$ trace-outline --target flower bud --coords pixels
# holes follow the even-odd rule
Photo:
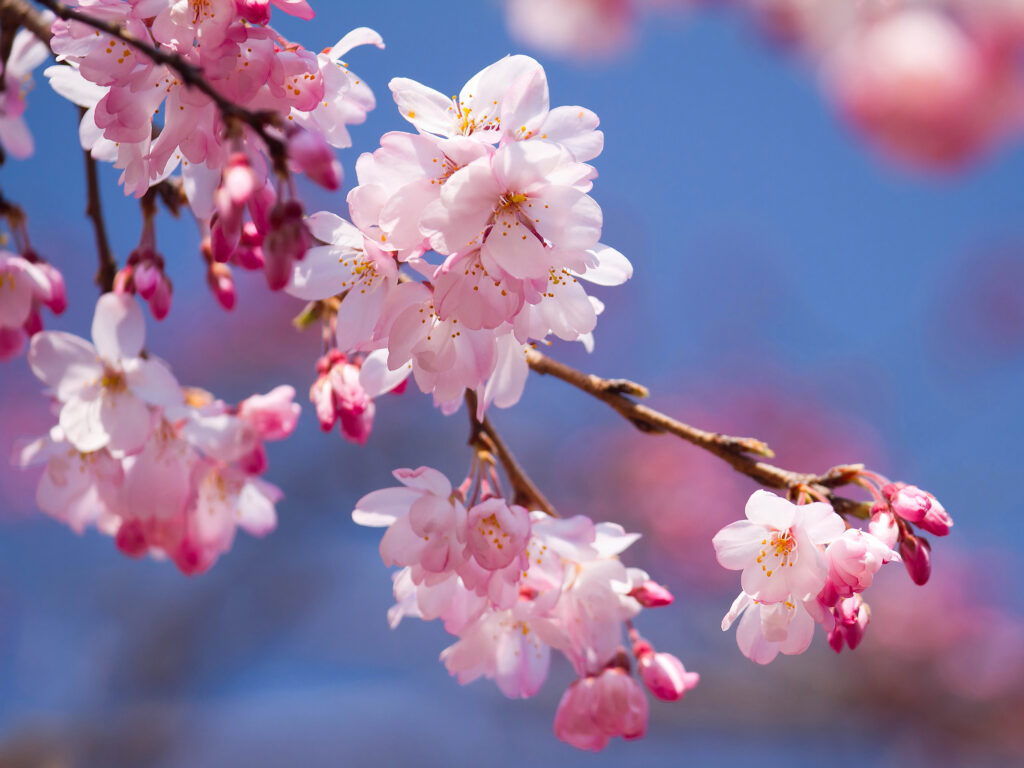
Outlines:
[[[599,675],[581,678],[571,685],[561,699],[554,719],[554,732],[559,739],[579,749],[598,751],[604,748],[612,737],[619,736],[629,739],[641,738],[646,730],[648,711],[647,699],[639,685],[626,671],[617,666],[603,670]]]
[[[287,148],[289,158],[308,178],[327,189],[334,191],[340,188],[342,177],[342,168],[333,151],[322,136],[301,128],[296,128],[289,132]]]
[[[295,200],[290,200],[276,204],[271,213],[270,222],[271,227],[263,243],[264,269],[270,290],[279,290],[284,288],[291,278],[293,261],[302,259],[312,242],[311,237],[304,222],[302,204]]]
[[[115,544],[118,550],[127,556],[133,558],[139,558],[145,555],[148,550],[148,546],[144,530],[140,521],[136,519],[127,519],[122,522],[115,535]]]
[[[882,492],[889,501],[892,510],[895,514],[937,536],[946,536],[953,525],[951,517],[933,495],[915,486],[898,483],[882,487]]]
[[[155,290],[149,298],[148,303],[151,313],[157,321],[164,320],[169,313],[171,305],[171,300],[173,289],[171,283],[165,275],[160,274]]]
[[[868,527],[869,533],[878,539],[886,546],[891,549],[895,547],[899,536],[899,530],[895,516],[884,502],[878,502],[872,508],[872,515]]]
[[[870,618],[870,612],[867,605],[858,594],[839,602],[833,610],[834,625],[828,636],[829,645],[839,654],[845,644],[852,651],[860,644]]]
[[[912,580],[919,585],[924,585],[929,580],[931,568],[930,563],[930,544],[925,538],[916,536],[907,532],[900,544],[900,552],[905,566]]]
[[[225,310],[230,311],[234,308],[237,298],[237,293],[230,270],[227,265],[214,262],[209,265],[207,275],[207,282],[216,299]]]
[[[50,285],[49,297],[42,302],[55,314],[59,315],[63,313],[67,307],[67,299],[65,282],[60,271],[48,263],[40,261],[36,265],[45,275]]]
[[[649,580],[632,589],[629,595],[638,601],[643,606],[648,608],[668,606],[674,601],[674,597],[667,588],[651,580]]]
[[[694,688],[699,682],[700,674],[687,672],[681,661],[673,655],[668,653],[648,651],[637,656],[638,669],[642,680],[652,695],[663,701],[675,701],[681,699],[687,690]]]

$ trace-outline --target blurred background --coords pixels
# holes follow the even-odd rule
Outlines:
[[[107,768],[320,765],[705,765],[1012,765],[1024,760],[1024,609],[1020,584],[1024,511],[1017,486],[1024,424],[1024,151],[1001,145],[955,171],[914,171],[881,159],[836,115],[813,72],[734,9],[666,10],[629,19],[631,42],[597,58],[561,57],[511,37],[499,1],[314,3],[318,19],[306,25],[275,13],[279,31],[316,51],[362,24],[381,31],[388,48],[355,50],[348,62],[374,88],[379,104],[342,158],[351,183],[357,155],[375,148],[382,132],[407,128],[391,104],[387,81],[405,75],[452,94],[474,73],[508,52],[533,52],[547,68],[553,103],[586,105],[599,115],[607,138],[593,195],[605,210],[604,240],[629,256],[637,270],[630,284],[606,291],[595,352],[559,343],[549,353],[586,370],[649,384],[654,405],[700,427],[765,439],[783,466],[810,472],[853,460],[936,493],[957,522],[952,535],[934,546],[932,582],[917,589],[898,565],[885,570],[868,595],[873,619],[860,649],[835,656],[820,631],[810,652],[761,668],[745,659],[718,624],[738,589],[736,575],[717,567],[709,538],[740,515],[753,484],[678,440],[636,434],[610,410],[556,382],[531,378],[521,405],[491,417],[559,510],[622,523],[645,537],[623,557],[675,591],[676,605],[641,617],[640,632],[702,674],[701,685],[676,705],[653,702],[647,739],[587,755],[555,740],[550,722],[572,671],[559,658],[541,695],[527,702],[506,700],[489,681],[460,688],[436,659],[449,640],[440,626],[409,620],[392,632],[385,621],[392,583],[376,552],[380,532],[357,528],[348,517],[356,498],[390,484],[392,468],[433,464],[458,480],[468,467],[466,414],[444,418],[415,389],[379,400],[374,435],[363,449],[321,432],[308,404],[296,435],[270,447],[270,479],[285,490],[278,531],[261,541],[243,535],[210,573],[189,580],[168,563],[128,560],[95,531],[79,537],[34,509],[37,473],[0,467],[0,766]],[[233,401],[287,382],[305,403],[320,346],[316,332],[299,335],[288,323],[301,304],[266,290],[261,274],[239,274],[239,304],[224,314],[206,289],[194,225],[161,216],[156,234],[176,288],[170,318],[150,325],[148,346],[171,362],[180,379]],[[40,147],[32,159],[0,168],[2,193],[26,208],[33,245],[67,275],[71,307],[47,326],[87,335],[95,296],[93,234],[86,219],[76,108],[51,93],[38,72],[26,117]],[[22,357],[0,367],[0,448],[48,428],[47,405]],[[104,169],[104,201],[117,255],[123,259],[139,238],[136,202],[123,199],[111,169]],[[344,196],[306,187],[306,209],[344,212]]]

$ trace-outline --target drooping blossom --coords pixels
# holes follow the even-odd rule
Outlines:
[[[642,738],[646,733],[648,713],[648,701],[640,685],[623,668],[612,666],[595,675],[588,675],[571,684],[560,700],[554,723],[555,734],[561,740],[583,750],[600,751],[615,737],[621,737],[628,740]]]
[[[107,293],[98,300],[92,326],[93,344],[66,332],[44,331],[33,336],[27,359],[34,374],[50,388],[60,406],[60,425],[68,442],[84,454],[105,448],[127,454],[140,451],[153,430],[156,407],[175,405],[182,400],[181,390],[166,364],[159,360],[142,356],[146,329],[141,311],[133,296]]]
[[[32,85],[31,72],[47,59],[49,53],[46,46],[29,29],[20,29],[15,36],[5,62],[0,65],[0,75],[3,79],[3,91],[0,95],[0,145],[5,153],[14,158],[23,159],[34,153],[34,141],[24,117],[27,106],[27,94]],[[42,19],[54,18],[48,10]]]
[[[402,567],[393,579],[396,604],[388,614],[392,627],[408,616],[440,621],[458,639],[440,655],[448,671],[464,684],[482,677],[494,680],[504,695],[515,698],[534,696],[546,680],[553,648],[570,660],[585,689],[597,684],[597,723],[565,725],[562,710],[556,718],[556,730],[565,730],[565,740],[583,748],[602,748],[612,736],[641,737],[646,723],[646,700],[641,687],[621,668],[608,679],[610,665],[620,664],[626,626],[644,607],[634,595],[654,592],[646,572],[626,567],[617,556],[638,538],[612,523],[595,524],[583,515],[560,520],[509,502],[500,495],[495,475],[477,460],[475,473],[456,490],[440,472],[426,467],[394,472],[402,486],[372,492],[358,502],[352,518],[361,525],[387,528],[380,545],[383,562]],[[670,700],[674,694],[667,689],[679,682],[678,696],[696,683],[696,676],[685,672],[675,682],[676,669],[663,654],[655,657],[650,646],[638,647],[638,663],[648,670],[654,694]],[[599,735],[586,742],[570,735],[578,727]]]
[[[464,390],[475,390],[480,414],[490,406],[509,407],[519,400],[528,375],[527,345],[553,336],[592,347],[592,333],[603,305],[588,295],[582,284],[618,285],[631,277],[632,267],[622,254],[599,242],[602,213],[589,193],[596,170],[584,163],[600,154],[603,142],[596,115],[581,107],[551,107],[544,68],[527,56],[509,56],[476,73],[453,100],[410,79],[393,79],[390,87],[401,112],[421,133],[386,133],[377,152],[361,156],[356,166],[359,183],[347,196],[352,223],[324,211],[308,218],[310,230],[325,246],[313,248],[295,268],[287,291],[308,301],[336,301],[333,319],[339,353],[367,353],[367,361],[382,359],[389,372],[412,377],[445,413],[461,406]]]
[[[20,255],[0,249],[0,361],[5,361],[19,355],[23,351],[26,340],[43,329],[41,309],[44,305],[55,314],[62,314],[67,305],[63,276],[56,268],[40,260],[31,253]]]

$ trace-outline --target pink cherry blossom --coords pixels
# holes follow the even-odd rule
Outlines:
[[[26,95],[31,83],[30,73],[48,57],[47,47],[28,29],[21,29],[16,33],[0,75],[3,79],[4,88],[0,96],[0,146],[6,154],[17,159],[29,157],[34,151],[34,141],[23,116],[27,106]],[[43,19],[53,19],[52,14],[47,12]]]
[[[132,296],[105,293],[97,303],[92,330],[94,345],[68,333],[45,331],[33,337],[28,356],[29,363],[35,375],[51,388],[56,399],[61,403],[60,422],[67,440],[80,451],[88,453],[104,448],[129,454],[140,451],[151,433],[153,417],[151,406],[173,405],[181,400],[181,391],[167,366],[157,359],[140,357],[146,335],[142,313]]]
[[[825,584],[828,571],[823,552],[824,546],[839,538],[847,528],[829,504],[819,503],[797,505],[766,491],[759,490],[752,495],[746,505],[747,520],[730,524],[717,533],[713,540],[719,564],[728,569],[742,571],[741,583],[745,594],[761,603],[777,603],[795,598],[799,601],[816,596]]]
[[[36,333],[43,326],[40,312],[41,306],[46,306],[56,314],[62,313],[66,307],[66,298],[63,278],[58,270],[39,260],[30,253],[27,257],[0,250],[0,361],[7,360],[20,354],[24,347],[26,338]]]
[[[871,534],[857,529],[848,529],[838,538],[829,544],[825,551],[825,556],[828,566],[828,578],[819,598],[825,606],[834,606],[839,600],[848,598],[870,587],[874,577],[883,564],[900,559],[899,555]]]
[[[811,644],[816,618],[823,617],[823,612],[815,599],[803,601],[789,596],[778,602],[764,603],[742,591],[722,621],[722,630],[726,632],[739,617],[740,619],[736,634],[737,644],[744,656],[759,664],[769,664],[780,652],[789,656],[803,653]]]
[[[453,497],[451,483],[439,472],[425,466],[415,470],[401,469],[393,473],[403,486],[376,491],[358,500],[352,519],[360,525],[388,528],[379,546],[385,565],[411,566],[426,573],[441,574],[452,571],[465,560],[466,510],[461,501]]]
[[[839,654],[845,644],[852,651],[860,644],[870,618],[870,610],[859,594],[842,599],[833,609],[835,625],[828,635],[829,645]]]
[[[624,670],[618,667],[610,667],[598,674],[582,678],[573,683],[561,698],[555,718],[554,728],[557,738],[581,750],[601,751],[614,736],[629,739],[642,738],[646,731],[648,714],[647,699],[637,682]]]

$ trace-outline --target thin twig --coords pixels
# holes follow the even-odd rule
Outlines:
[[[118,266],[110,246],[103,214],[98,176],[97,164],[88,149],[84,151],[87,185],[87,198],[86,215],[91,219],[95,234],[98,262],[98,269],[95,276],[95,282],[103,293],[112,291]]]
[[[555,509],[517,461],[486,415],[482,421],[477,419],[477,399],[474,392],[467,390],[465,398],[471,422],[470,445],[479,450],[485,450],[498,458],[514,491],[513,502],[534,510],[542,511],[553,518],[559,516]]]
[[[859,516],[863,514],[860,503],[834,495],[831,489],[849,484],[862,465],[844,465],[836,467],[821,475],[795,472],[772,465],[753,456],[770,457],[774,455],[764,442],[755,439],[733,437],[698,429],[632,400],[624,392],[637,396],[646,396],[647,389],[635,383],[619,379],[606,379],[579,371],[563,363],[554,360],[535,350],[529,350],[527,356],[528,364],[537,373],[558,378],[604,402],[643,432],[672,434],[721,458],[736,470],[765,486],[783,490],[805,487],[828,499],[841,514]]]
[[[175,53],[137,38],[116,24],[92,16],[55,0],[35,0],[41,5],[51,10],[61,19],[80,22],[116,38],[131,46],[156,63],[165,65],[172,69],[187,87],[195,88],[213,100],[226,122],[237,121],[248,126],[264,141],[278,171],[285,170],[286,154],[284,142],[268,132],[266,126],[276,124],[277,115],[270,111],[255,112],[241,107],[220,94],[204,76],[203,70]]]

